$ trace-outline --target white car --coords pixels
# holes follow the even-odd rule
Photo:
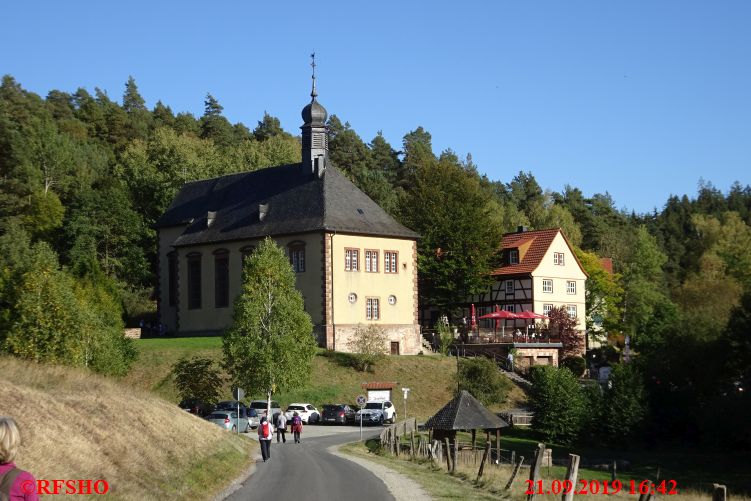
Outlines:
[[[304,424],[312,424],[319,423],[321,414],[316,407],[308,403],[292,403],[287,408],[285,415],[289,424],[296,411]]]
[[[363,424],[382,424],[386,422],[394,423],[397,418],[396,410],[392,402],[385,400],[387,401],[368,401],[363,408],[356,413],[356,424],[359,424],[361,416]]]

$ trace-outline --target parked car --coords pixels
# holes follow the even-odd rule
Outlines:
[[[237,411],[218,410],[208,415],[205,419],[223,428],[234,432],[239,429],[241,432],[246,433],[250,431],[250,424],[244,409],[243,407],[239,418]]]
[[[251,400],[248,406],[251,409],[255,409],[257,413],[259,418],[264,415],[264,413],[267,409],[267,400]],[[272,424],[275,423],[278,416],[282,411],[279,403],[275,401],[271,401],[271,414]]]
[[[359,424],[356,418],[356,413],[358,409],[353,406],[346,404],[325,404],[322,408],[321,422],[325,424]]]
[[[238,407],[238,403],[241,409],[246,408],[245,404],[242,403],[235,400],[229,401],[222,401],[217,403],[214,410],[233,410],[237,411]]]
[[[257,429],[260,424],[260,416],[256,409],[249,408],[251,409],[247,409],[247,414],[250,428]]]
[[[296,411],[301,418],[303,423],[308,424],[320,423],[321,414],[312,404],[306,403],[292,403],[287,408],[285,415],[288,420],[291,420]]]
[[[356,419],[358,423],[362,414],[363,424],[382,424],[386,422],[394,423],[397,417],[396,410],[391,401],[368,401],[363,408],[356,413]]]
[[[195,398],[187,398],[189,399],[184,399],[179,403],[179,407],[184,410],[192,414],[194,414],[200,417],[204,417],[209,414],[214,410],[214,406],[210,404],[206,403],[199,399]]]

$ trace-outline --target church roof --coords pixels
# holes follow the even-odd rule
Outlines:
[[[174,241],[174,247],[314,231],[332,231],[413,239],[419,238],[418,234],[400,224],[333,167],[327,167],[321,177],[304,173],[300,164],[292,164],[186,183],[168,208],[155,224],[157,228],[186,225],[185,231]],[[260,217],[262,210],[266,216]]]

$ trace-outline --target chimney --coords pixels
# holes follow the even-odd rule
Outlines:
[[[263,221],[268,213],[269,209],[269,205],[270,204],[267,203],[263,204],[259,204],[259,221]]]

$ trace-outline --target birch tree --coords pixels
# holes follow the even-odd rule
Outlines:
[[[251,394],[263,393],[266,397],[268,414],[271,419],[270,404],[272,395],[278,391],[286,391],[300,387],[308,381],[316,348],[310,316],[305,312],[302,295],[295,287],[295,276],[285,252],[267,237],[245,262],[242,293],[235,302],[233,324],[225,334],[223,340],[224,366],[231,376],[233,385],[244,388]]]

